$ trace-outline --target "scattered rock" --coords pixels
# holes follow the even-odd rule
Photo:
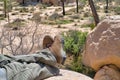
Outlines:
[[[94,80],[120,80],[120,73],[118,69],[114,69],[107,66],[105,66],[97,72],[94,78]]]

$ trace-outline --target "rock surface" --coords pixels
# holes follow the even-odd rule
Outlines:
[[[94,80],[92,79],[91,78],[79,73],[67,70],[60,69],[60,75],[48,78],[49,79],[44,79],[47,80]]]
[[[83,54],[83,63],[86,65],[91,67],[95,70],[101,69],[99,68],[105,65],[113,64],[117,66],[119,69],[120,67],[120,15],[119,18],[109,17],[109,19],[106,19],[99,23],[97,27],[90,33],[89,34],[87,37],[86,45],[85,50]]]
[[[97,72],[94,78],[94,80],[120,80],[120,73],[118,69],[114,69],[107,66],[105,66]]]

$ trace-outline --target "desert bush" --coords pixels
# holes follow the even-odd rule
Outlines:
[[[86,38],[87,34],[87,32],[82,32],[78,31],[74,30],[76,31],[73,30],[68,32],[67,32],[65,36],[64,34],[65,42],[65,49],[66,51],[71,53],[75,56],[79,56],[79,52],[80,54],[83,50]]]
[[[91,29],[91,30],[95,28],[95,24],[93,23],[89,23],[91,24],[85,24],[81,25],[81,28],[85,28],[90,27]]]
[[[29,9],[24,7],[25,8],[21,8],[20,11],[21,13],[25,13],[29,12]]]
[[[114,8],[114,12],[118,15],[120,14],[120,6],[118,6]]]
[[[79,19],[80,17],[81,16],[77,14],[75,15],[71,15],[70,18],[75,19]]]
[[[35,8],[33,6],[30,10],[31,13],[35,11]]]
[[[98,5],[95,6],[97,11],[101,10],[100,9],[100,6],[96,6]]]
[[[83,15],[84,17],[88,17],[91,16],[90,12],[85,12]]]
[[[39,23],[41,22],[41,18],[40,14],[42,13],[38,12],[36,13],[34,13],[32,19],[30,19],[36,22]]]
[[[85,5],[87,1],[88,0],[79,0],[82,5]]]
[[[70,31],[65,34],[64,35],[65,43],[65,47],[64,47],[67,53],[71,53],[73,55],[73,59],[72,63],[68,66],[65,67],[67,68],[74,71],[82,73],[88,76],[93,77],[95,73],[91,68],[87,67],[82,64],[82,57],[81,53],[83,52],[86,39],[87,33],[87,32],[74,31]]]
[[[71,64],[69,68],[70,69],[74,71],[82,73],[93,78],[95,74],[95,72],[92,68],[88,67],[87,68],[84,64],[83,66],[82,59],[82,55],[81,55],[79,56],[77,57],[79,58],[75,58]]]

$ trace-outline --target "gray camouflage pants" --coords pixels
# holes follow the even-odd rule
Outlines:
[[[4,68],[0,68],[0,80],[7,80],[6,77],[6,70]]]

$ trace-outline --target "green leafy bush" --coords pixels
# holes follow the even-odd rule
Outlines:
[[[68,66],[67,67],[68,69],[78,72],[82,73],[88,76],[93,77],[95,73],[91,68],[87,67],[82,64],[82,57],[81,53],[83,53],[84,46],[86,41],[87,32],[74,31],[70,31],[65,34],[64,35],[65,43],[65,47],[64,47],[67,53],[72,53],[73,57],[73,59],[72,63]]]
[[[82,63],[82,55],[80,54],[76,59],[74,56],[74,59],[69,68],[71,70],[81,73],[93,78],[95,74],[95,72],[92,68],[84,66]]]
[[[64,34],[65,42],[65,49],[66,51],[71,53],[76,56],[81,52],[83,51],[83,49],[85,42],[87,34],[87,32],[82,32],[78,31],[74,30],[76,31],[70,30],[72,31],[67,32],[65,36]]]

